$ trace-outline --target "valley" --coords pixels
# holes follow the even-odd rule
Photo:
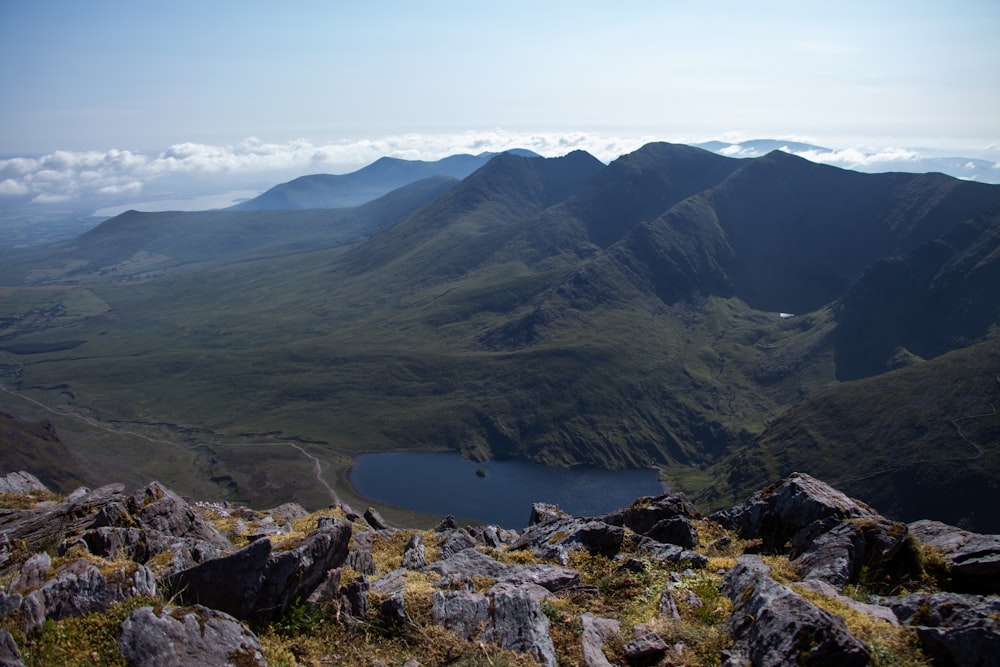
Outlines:
[[[144,483],[154,477],[184,493],[263,505],[293,500],[311,508],[353,497],[344,476],[353,455],[382,451],[456,451],[474,460],[521,459],[558,467],[585,464],[611,469],[658,467],[671,490],[684,490],[710,509],[796,470],[819,476],[904,518],[924,516],[995,530],[980,508],[1000,499],[1000,437],[997,326],[1000,321],[1000,187],[963,182],[938,174],[862,174],[810,163],[781,152],[739,161],[685,146],[653,143],[606,166],[581,151],[553,159],[501,153],[462,179],[420,171],[421,179],[351,208],[151,214],[124,213],[69,243],[7,255],[0,271],[0,363],[5,369],[0,408],[30,420],[51,419],[77,460],[64,463],[79,478]],[[919,502],[920,488],[946,494],[964,487],[969,493],[931,508]]]

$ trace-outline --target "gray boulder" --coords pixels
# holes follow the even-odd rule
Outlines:
[[[496,579],[507,571],[508,566],[487,555],[480,552],[473,548],[467,548],[430,564],[424,569],[439,574],[444,578],[459,580],[468,580],[474,577]]]
[[[0,630],[0,667],[25,667],[14,639],[7,630]]]
[[[746,656],[756,665],[763,667],[792,664],[853,665],[864,666],[870,661],[870,651],[865,644],[850,634],[842,618],[817,607],[789,589],[769,577],[770,568],[757,556],[742,556],[724,579],[721,590],[734,603],[734,610],[726,624],[726,628],[737,644],[735,653]]]
[[[626,657],[631,663],[659,660],[671,647],[654,631],[637,627],[635,637],[625,645],[624,649]]]
[[[434,623],[443,626],[456,634],[463,639],[468,640],[482,635],[489,620],[490,602],[486,595],[477,592],[466,590],[456,591],[438,591],[433,594],[432,615]]]
[[[491,616],[482,640],[493,643],[503,648],[530,655],[541,664],[547,667],[556,667],[557,663],[553,644],[550,633],[550,624],[539,603],[529,592],[515,585],[507,583],[498,583],[487,594],[491,601]]]
[[[363,518],[374,530],[384,530],[390,528],[389,524],[385,521],[377,510],[372,507],[368,507],[364,513]]]
[[[742,503],[728,510],[716,513],[708,517],[728,528],[737,530],[741,537],[751,539],[760,538],[766,550],[781,550],[796,533],[816,522],[824,522],[827,529],[846,519],[855,518],[878,520],[883,518],[870,507],[852,499],[830,486],[806,474],[794,473],[790,477],[761,490]]]
[[[604,645],[620,632],[620,622],[613,619],[600,618],[590,613],[583,613],[581,617],[582,632],[581,637],[583,658],[587,667],[613,667],[603,650]]]
[[[118,644],[120,653],[135,667],[220,667],[236,665],[266,667],[258,639],[249,629],[227,614],[200,606],[185,608],[163,607],[144,607],[133,611],[122,623]]]
[[[352,526],[344,522],[327,523],[292,547],[274,551],[270,539],[262,538],[231,555],[211,560],[172,575],[168,580],[168,586],[188,604],[201,604],[255,622],[267,622],[283,613],[295,599],[307,599],[325,578],[328,571],[343,564],[347,557]]]
[[[171,537],[188,539],[209,544],[223,550],[232,549],[231,543],[211,525],[206,522],[194,508],[176,494],[155,480],[126,500],[126,505],[134,520],[143,528]]]
[[[111,484],[91,491],[85,488],[78,489],[63,501],[54,505],[25,510],[0,510],[0,532],[5,533],[10,541],[24,540],[26,548],[33,552],[56,546],[62,542],[67,535],[75,535],[91,527],[100,509],[112,502],[122,501],[124,486],[120,484]]]
[[[919,594],[877,599],[880,603],[891,608],[902,623],[916,628],[924,652],[933,660],[935,665],[976,666],[1000,666],[1000,598],[952,593]]]
[[[72,560],[53,569],[49,555],[42,551],[28,559],[11,585],[12,595],[5,596],[1,607],[6,613],[15,609],[21,610],[27,631],[40,627],[45,619],[59,620],[89,613],[105,611],[115,604],[129,598],[139,596],[152,597],[156,595],[157,587],[152,573],[144,566],[128,562],[117,564],[112,570],[103,572],[93,563],[87,560]]]
[[[532,549],[538,556],[566,562],[566,552],[570,549],[584,549],[592,553],[598,553],[609,556],[617,554],[621,549],[625,536],[624,528],[608,524],[601,521],[568,517],[550,520],[529,526],[510,547],[510,549]]]
[[[19,471],[0,476],[0,494],[29,494],[33,492],[47,492],[49,490],[39,479],[29,472],[23,471]]]
[[[609,524],[626,527],[637,533],[647,535],[659,522],[675,518],[694,519],[699,516],[697,510],[684,493],[671,493],[657,496],[639,498],[628,507],[593,518]]]
[[[951,569],[953,587],[957,590],[976,593],[1000,593],[1000,535],[978,534],[936,521],[922,520],[909,525],[910,532],[921,542],[936,548],[942,552]]]

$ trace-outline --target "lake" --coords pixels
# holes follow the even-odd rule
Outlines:
[[[350,481],[356,492],[368,498],[416,512],[441,516],[454,515],[458,518],[518,529],[526,527],[533,502],[554,503],[574,516],[592,516],[627,506],[638,497],[665,493],[665,487],[654,470],[609,471],[590,467],[554,468],[517,460],[476,462],[464,459],[456,452],[417,453],[416,452],[367,454],[356,457],[350,475]],[[476,474],[481,469],[485,472],[485,477]]]

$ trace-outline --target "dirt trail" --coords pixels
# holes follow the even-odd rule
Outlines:
[[[174,440],[153,437],[128,429],[113,427],[105,423],[77,412],[62,410],[54,408],[26,395],[8,388],[0,382],[0,390],[10,395],[30,403],[52,414],[75,419],[89,426],[114,435],[135,437],[149,442],[174,446],[181,444],[188,448],[192,448],[196,445],[180,443]],[[312,462],[314,468],[316,481],[329,495],[332,505],[340,504],[339,496],[324,477],[322,463],[318,457],[310,453],[298,443],[287,441],[271,441],[269,442],[212,442],[210,446],[219,447],[285,446],[295,449]],[[170,426],[163,424],[147,424],[151,428],[164,428]]]

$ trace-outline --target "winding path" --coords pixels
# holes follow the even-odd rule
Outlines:
[[[180,444],[176,441],[153,437],[127,429],[113,428],[98,420],[76,412],[60,410],[52,407],[19,392],[12,390],[0,383],[0,390],[10,395],[30,403],[52,414],[60,416],[74,418],[94,428],[116,435],[124,435],[139,438],[149,442],[175,446]],[[313,463],[316,482],[327,491],[333,505],[340,504],[339,496],[323,476],[323,470],[321,460],[316,456],[311,454],[298,443],[286,441],[275,441],[271,442],[223,442],[211,443],[216,447],[284,446],[294,448]],[[184,445],[193,449],[194,445]]]

